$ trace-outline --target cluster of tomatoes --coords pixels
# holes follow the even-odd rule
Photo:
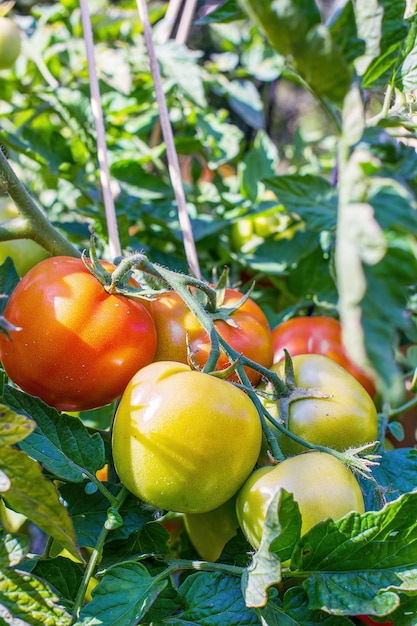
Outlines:
[[[375,392],[372,380],[352,363],[342,347],[340,323],[333,319],[317,317],[292,319],[272,330],[260,306],[233,289],[222,290],[218,311],[213,316],[214,326],[221,340],[245,357],[243,371],[252,389],[244,387],[223,350],[212,373],[203,372],[211,351],[210,336],[176,291],[167,291],[147,301],[109,292],[81,259],[54,256],[37,264],[22,278],[7,302],[4,316],[15,329],[0,337],[0,354],[3,367],[12,381],[24,390],[61,411],[84,411],[118,401],[112,428],[113,461],[120,480],[137,497],[156,508],[180,514],[196,551],[206,560],[217,560],[228,540],[241,528],[252,547],[258,549],[268,505],[281,488],[294,494],[302,516],[302,533],[327,516],[336,519],[353,510],[365,510],[360,488],[353,472],[330,452],[306,449],[305,442],[341,451],[375,441],[377,434],[377,415],[372,396]],[[269,446],[272,436],[286,458],[278,462]],[[271,435],[265,438],[258,407],[263,407]],[[284,364],[284,348],[292,357],[291,378]],[[286,394],[276,390],[274,375],[284,382]],[[102,262],[103,269],[110,272],[115,266]],[[129,285],[138,286],[132,278]]]

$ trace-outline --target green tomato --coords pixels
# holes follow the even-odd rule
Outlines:
[[[28,270],[41,261],[50,255],[37,243],[29,239],[14,239],[16,240],[0,241],[0,265],[9,257],[13,260],[17,273],[22,277]],[[12,202],[5,198],[0,198],[0,223],[6,222],[10,220],[18,218],[19,214],[18,210]]]
[[[125,389],[114,419],[112,445],[115,467],[121,481],[130,491],[145,502],[163,510],[187,513],[203,513],[217,508],[233,496],[253,470],[260,452],[262,428],[256,407],[244,392],[230,383],[203,372],[193,370],[186,364],[170,361],[153,362],[137,372]]]
[[[301,535],[305,534],[310,528],[326,518],[337,520],[352,511],[364,513],[364,503],[362,493],[358,483],[351,470],[335,457],[329,454],[317,451],[311,451],[286,459],[277,465],[260,468],[254,471],[239,491],[236,498],[236,511],[239,524],[248,541],[255,549],[259,548],[268,507],[276,494],[283,489],[292,494],[299,507],[302,519]]]
[[[185,527],[192,544],[201,558],[207,561],[215,562],[220,556],[227,542],[234,537],[239,526],[236,514],[235,505],[235,498],[232,498],[219,507],[211,511],[199,514],[185,514],[184,519]]]
[[[325,446],[342,452],[351,447],[357,447],[375,441],[377,434],[378,421],[376,407],[371,397],[360,383],[343,367],[328,357],[315,354],[305,354],[292,357],[295,385],[302,390],[310,390],[305,397],[299,397],[290,402],[288,410],[288,430],[303,439],[313,444]],[[275,433],[282,451],[286,456],[300,453],[306,448],[275,429]],[[272,416],[279,419],[279,403],[260,398]],[[269,369],[284,378],[284,362],[282,361]],[[263,385],[258,389],[272,391],[270,386]]]
[[[0,70],[4,69],[8,69],[12,67],[19,55],[21,50],[21,35],[18,26],[10,19],[6,17],[0,17]]]

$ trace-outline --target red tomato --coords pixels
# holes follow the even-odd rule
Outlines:
[[[352,374],[373,397],[376,391],[374,383],[370,376],[361,369],[351,360],[342,344],[341,331],[341,325],[338,320],[323,316],[315,317],[299,317],[288,320],[280,324],[272,330],[274,353],[274,364],[284,359],[284,348],[288,351],[291,357],[301,354],[322,354],[338,363]]]
[[[181,298],[175,291],[169,291],[158,296],[153,300],[148,302],[147,306],[154,320],[157,329],[158,345],[154,361],[162,361],[171,360],[179,362],[193,364],[187,357],[187,337],[191,349],[192,359],[199,366],[203,368],[209,356],[211,347],[209,336]],[[268,369],[272,363],[273,350],[271,329],[265,315],[259,306],[249,298],[240,308],[231,314],[232,325],[222,320],[215,320],[214,324],[217,331],[234,350]],[[233,289],[227,289],[222,307],[228,308],[235,306],[244,295]],[[223,352],[217,362],[216,370],[222,370],[231,364]],[[260,379],[260,375],[251,368],[245,368],[251,383],[256,384]],[[232,374],[228,379],[238,381],[236,374]]]
[[[372,626],[394,626],[394,622],[377,622],[368,616],[364,615],[361,615],[357,618],[361,621],[359,622]]]
[[[128,382],[137,371],[152,361],[156,348],[156,330],[151,316],[140,302],[120,295],[110,295],[85,266],[82,259],[62,256],[49,258],[36,265],[21,280],[8,300],[4,314],[7,320],[20,330],[13,331],[10,339],[0,334],[0,355],[5,370],[12,381],[28,393],[40,397],[43,401],[59,410],[78,411],[91,409],[110,403],[122,394]],[[115,266],[103,263],[107,269]]]

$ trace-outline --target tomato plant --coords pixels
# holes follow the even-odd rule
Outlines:
[[[0,335],[0,353],[3,366],[12,381],[28,393],[39,397],[48,404],[61,410],[77,411],[90,409],[110,403],[120,396],[131,377],[138,369],[151,362],[156,348],[156,332],[151,316],[139,302],[117,295],[109,295],[80,259],[69,257],[51,257],[39,263],[23,277],[8,300],[5,311],[5,318],[16,327],[9,338],[5,335]],[[106,268],[115,268],[110,263]]]
[[[301,533],[304,534],[313,526],[326,518],[339,519],[351,511],[364,512],[364,502],[360,487],[352,472],[340,461],[330,454],[315,451],[301,454],[287,459],[274,466],[264,467],[253,472],[238,492],[236,499],[236,510],[239,523],[250,544],[255,548],[259,548],[268,507],[275,494],[283,489],[293,495],[299,506],[302,519]]]
[[[405,0],[200,1],[192,20],[193,2],[83,2],[31,2],[2,2],[0,14],[10,11],[22,34],[22,52],[11,70],[0,71],[0,189],[19,209],[20,218],[0,222],[0,239],[4,244],[24,235],[41,244],[50,256],[82,256],[93,232],[98,257],[118,262],[116,272],[103,297],[128,307],[130,270],[150,298],[162,284],[187,302],[186,321],[182,300],[175,323],[159,334],[163,360],[140,368],[171,372],[180,360],[185,371],[145,382],[161,390],[171,380],[169,400],[157,407],[157,396],[125,398],[126,444],[117,446],[118,478],[111,455],[113,414],[118,401],[97,408],[67,412],[47,405],[0,372],[0,613],[5,622],[64,626],[99,623],[105,626],[204,624],[250,625],[283,624],[347,626],[365,618],[409,626],[417,614],[417,456],[415,448],[415,359],[404,361],[400,347],[417,344],[417,169],[415,116],[417,16],[413,3]],[[218,342],[243,379],[243,344],[232,341],[234,313],[203,296],[225,267],[231,284],[255,300],[273,327],[281,320],[306,314],[339,316],[348,353],[372,372],[380,443],[375,449],[332,450],[342,464],[320,474],[302,517],[314,516],[326,490],[326,518],[300,537],[301,516],[295,499],[282,490],[279,507],[269,507],[260,548],[251,547],[240,528],[221,550],[223,521],[214,515],[229,503],[238,459],[247,463],[248,479],[257,464],[259,423],[264,426],[260,391],[221,376],[203,350],[207,336],[191,347],[192,336],[205,329],[216,349]],[[315,429],[325,431],[332,423],[327,407],[334,407],[338,429],[330,443],[342,447],[374,435],[374,414],[349,380],[346,393],[340,394],[341,379],[329,370],[323,381],[305,389],[289,376],[285,385],[258,363],[265,383],[273,382],[280,398],[267,398],[269,411],[291,426],[293,412],[315,408],[322,417]],[[58,354],[52,368],[72,378],[83,371],[94,372],[84,392],[95,404],[97,389],[108,391],[114,372],[103,366],[101,350],[130,339],[115,310],[96,351],[82,351],[85,327],[78,315],[81,310],[96,323],[82,288],[66,350]],[[134,472],[145,473],[156,504],[177,508],[178,501],[158,499],[183,481],[182,496],[217,507],[200,513],[179,513],[158,507],[135,494]],[[258,460],[271,464],[264,479],[317,453],[295,450],[279,430],[280,449],[264,427],[265,446]],[[365,509],[333,522],[331,506],[342,500],[340,468],[359,480]],[[18,278],[9,260],[0,266],[0,329],[17,338],[2,314]],[[34,304],[30,315],[43,342],[57,326]],[[20,357],[19,369],[38,373],[36,343]],[[240,401],[255,421],[254,406],[260,409],[254,438],[242,422]],[[251,325],[247,336],[254,348],[261,330]],[[163,422],[152,439],[145,429],[154,425],[157,413]],[[43,372],[43,382],[57,388],[52,373]],[[202,482],[212,480],[212,494],[204,496]],[[77,357],[80,368],[64,371],[74,361]],[[290,472],[299,485],[301,472]],[[107,481],[100,470],[108,463]],[[396,449],[386,444],[395,435]]]
[[[190,311],[177,292],[170,291],[157,296],[147,304],[156,325],[158,342],[155,360],[174,360],[204,367],[210,354],[211,346],[209,336],[197,319]],[[246,299],[240,307],[236,308],[244,295],[238,291],[230,288],[225,290],[223,301],[219,308],[219,314],[231,308],[230,319],[222,319],[214,312],[214,325],[219,335],[225,339],[227,343],[239,353],[265,367],[269,367],[272,362],[272,345],[271,330],[267,319],[261,308],[250,298]],[[226,369],[231,363],[223,351],[217,362],[216,370]],[[255,384],[260,380],[260,374],[251,368],[244,367],[251,382]],[[237,381],[236,373],[232,373],[228,378]],[[189,346],[191,359],[188,354],[187,341]]]
[[[128,384],[123,394],[115,416],[112,439],[113,458],[118,475],[127,488],[138,497],[158,508],[185,513],[203,513],[217,508],[233,496],[254,467],[260,450],[262,432],[257,410],[246,394],[229,383],[204,373],[193,371],[186,364],[165,361],[153,363],[139,371]]]
[[[301,389],[301,393],[295,394],[288,404],[286,418],[288,428],[290,432],[311,443],[329,447],[340,451],[374,442],[377,436],[378,422],[376,406],[369,395],[358,381],[344,368],[326,356],[314,354],[296,355],[292,360],[295,386]],[[302,451],[304,446],[277,432],[279,443],[285,454],[294,454]],[[266,397],[263,401],[273,416],[280,417],[280,400],[277,405],[273,399]],[[282,361],[269,368],[283,378],[285,367]],[[272,391],[272,386],[270,384],[261,386],[263,390]]]
[[[13,66],[21,51],[21,37],[19,28],[9,17],[0,17],[0,70],[7,69]]]
[[[322,354],[334,360],[350,372],[363,386],[371,396],[375,396],[375,385],[373,379],[361,368],[356,365],[348,355],[342,343],[342,328],[340,322],[333,318],[322,316],[304,316],[290,319],[281,323],[272,329],[274,352],[274,364],[284,359],[284,348],[288,351],[291,356],[295,356],[299,354]]]
[[[13,240],[0,242],[0,263],[3,263],[8,256],[12,258],[16,269],[19,275],[22,276],[30,269],[39,262],[49,256],[47,252],[38,244],[34,241],[29,239],[15,239]],[[0,223],[10,220],[18,218],[19,213],[15,205],[11,202],[5,199],[0,198]]]

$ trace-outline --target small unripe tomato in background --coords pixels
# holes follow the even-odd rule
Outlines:
[[[19,55],[21,50],[21,35],[18,27],[9,17],[0,17],[0,70],[12,68]]]

